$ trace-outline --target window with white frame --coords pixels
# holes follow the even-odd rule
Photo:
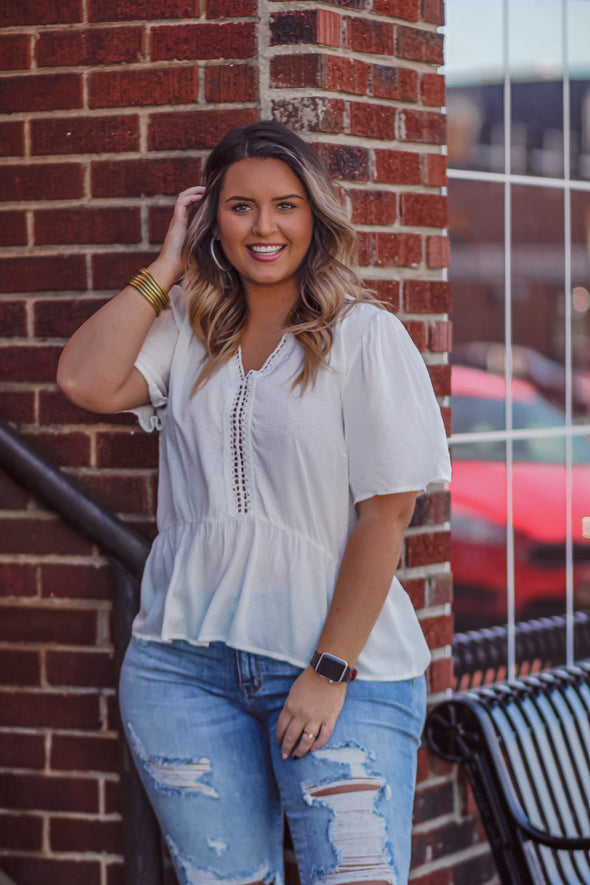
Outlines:
[[[573,621],[576,609],[590,609],[590,540],[583,537],[583,519],[590,511],[590,0],[446,0],[445,50],[447,87],[450,234],[453,301],[452,403],[453,407],[452,553],[457,631],[508,622],[510,665],[515,621],[553,614],[567,615],[568,659],[574,660]]]

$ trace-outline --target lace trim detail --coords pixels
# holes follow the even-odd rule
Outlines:
[[[251,508],[251,504],[247,469],[246,446],[246,414],[251,385],[249,376],[245,376],[238,389],[231,412],[231,450],[233,485],[237,513],[247,513]]]

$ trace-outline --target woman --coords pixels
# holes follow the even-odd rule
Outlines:
[[[231,131],[209,155],[203,185],[181,193],[160,256],[77,332],[66,347],[59,366],[59,385],[75,403],[98,412],[136,411],[145,430],[160,429],[159,531],[145,569],[141,605],[121,676],[121,713],[135,759],[167,840],[180,883],[282,883],[282,827],[287,814],[303,883],[406,882],[417,752],[425,708],[424,672],[430,656],[411,603],[394,575],[417,493],[430,482],[449,480],[448,452],[440,414],[425,366],[400,322],[365,291],[356,270],[356,238],[320,160],[305,141],[276,123],[260,122]]]

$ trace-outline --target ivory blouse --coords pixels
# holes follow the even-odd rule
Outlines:
[[[136,636],[157,641],[180,639],[199,645],[219,640],[233,647],[307,666],[328,611],[345,545],[356,520],[355,503],[375,495],[425,489],[430,483],[450,480],[448,449],[441,415],[424,362],[398,318],[370,304],[350,302],[334,329],[333,348],[314,385],[303,394],[290,388],[301,367],[302,348],[292,334],[285,334],[262,368],[244,373],[240,350],[191,398],[204,348],[190,327],[179,287],[172,291],[172,307],[153,323],[135,364],[148,383],[151,402],[135,411],[144,430],[160,430],[158,530],[143,576],[141,606],[132,630]],[[429,651],[409,597],[395,577],[380,616],[357,663],[358,679],[397,680],[421,674],[430,661]]]

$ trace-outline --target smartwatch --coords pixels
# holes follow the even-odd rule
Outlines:
[[[350,667],[346,661],[328,653],[321,653],[316,650],[311,658],[310,665],[318,675],[328,679],[332,683],[348,682],[354,680],[357,674],[356,669]]]

